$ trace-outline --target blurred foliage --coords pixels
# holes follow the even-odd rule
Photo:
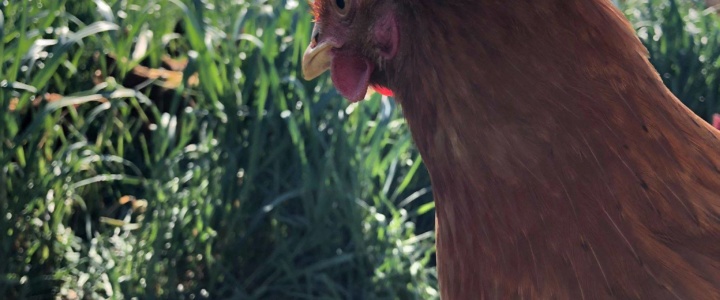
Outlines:
[[[437,299],[434,263],[433,207],[428,176],[394,101],[374,94],[361,104],[349,104],[336,93],[326,75],[309,83],[298,78],[300,57],[309,39],[312,24],[305,1],[100,0],[0,1],[0,213],[0,298],[139,299]],[[619,4],[632,19],[665,81],[687,105],[706,118],[718,109],[718,16],[691,1],[625,1]]]

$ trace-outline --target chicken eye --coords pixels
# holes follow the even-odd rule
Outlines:
[[[347,3],[352,0],[335,0],[335,6],[337,10],[340,15],[345,16],[349,10],[350,3]]]

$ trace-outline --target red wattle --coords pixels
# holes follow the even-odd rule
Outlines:
[[[386,87],[378,85],[372,85],[372,87],[374,90],[382,95],[386,96],[391,97],[394,95],[393,91]]]
[[[367,58],[346,52],[336,52],[331,63],[331,78],[336,88],[340,94],[352,102],[356,102],[362,100],[366,95],[369,84],[370,77],[374,69],[374,67]]]

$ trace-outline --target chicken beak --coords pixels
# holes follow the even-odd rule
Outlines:
[[[320,32],[317,24],[313,29],[311,42],[304,53],[302,61],[302,67],[303,77],[307,80],[311,80],[319,76],[331,67],[332,59],[331,50],[339,45],[331,40],[319,41],[320,37]]]
[[[331,51],[334,47],[333,43],[327,42],[323,42],[316,45],[313,41],[307,48],[303,56],[302,63],[302,69],[303,75],[306,80],[312,80],[320,75],[330,68],[332,60]]]

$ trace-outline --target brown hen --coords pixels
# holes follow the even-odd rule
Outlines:
[[[333,82],[342,95],[355,102],[364,98],[368,85],[396,96],[431,176],[436,205],[438,269],[442,299],[720,299],[720,143],[718,131],[692,113],[671,94],[648,61],[646,51],[623,16],[608,0],[317,0],[313,5],[317,20],[311,43],[303,59],[303,72],[309,80],[330,68]]]

